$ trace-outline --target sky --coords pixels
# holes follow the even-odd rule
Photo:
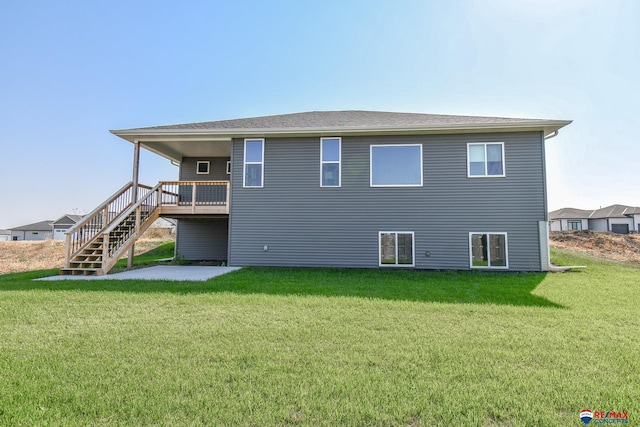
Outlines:
[[[68,0],[62,1],[4,0],[0,22],[0,147],[0,228],[10,228],[73,213],[88,213],[132,178],[133,145],[111,134],[108,130],[321,110],[366,110],[574,120],[547,144],[548,209],[567,207],[593,209],[613,204],[640,206],[639,130],[640,104],[640,2],[633,0],[430,0],[366,0],[172,1]],[[140,181],[149,185],[178,178],[178,169],[165,159],[142,150]]]

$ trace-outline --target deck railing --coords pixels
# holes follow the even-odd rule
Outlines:
[[[160,181],[161,199],[162,213],[209,213],[216,212],[221,213],[228,212],[230,191],[229,191],[229,181]]]
[[[119,217],[122,212],[131,206],[133,199],[133,183],[129,182],[122,187],[98,207],[84,217],[70,229],[67,235],[65,262],[68,266],[68,262],[73,255],[81,250],[99,234],[101,230],[111,225],[115,219]],[[151,191],[151,187],[139,183],[138,188],[138,200]]]
[[[78,265],[91,264],[90,270],[95,265],[101,264],[101,274],[105,274],[124,253],[160,215],[179,217],[197,214],[208,215],[229,214],[229,181],[161,181],[153,188],[138,183],[138,194],[134,201],[133,183],[129,182],[93,211],[71,228],[67,234],[65,258],[65,270],[71,270],[82,267],[71,267],[71,263]],[[86,262],[89,257],[92,261]]]

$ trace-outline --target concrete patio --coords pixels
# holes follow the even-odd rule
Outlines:
[[[159,280],[182,281],[203,281],[240,269],[241,267],[200,266],[154,266],[152,267],[141,268],[123,272],[98,276],[66,275],[60,275],[42,278],[33,280],[44,280],[48,281],[67,280]]]

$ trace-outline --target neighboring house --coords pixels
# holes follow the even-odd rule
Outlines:
[[[78,222],[82,217],[82,215],[66,214],[54,221],[52,226],[53,230],[53,236],[54,240],[65,240],[66,234],[70,228]]]
[[[589,217],[589,229],[595,231],[608,231],[622,234],[626,234],[632,231],[640,231],[639,221],[640,217],[640,208],[621,205],[614,205],[599,209],[594,210]]]
[[[52,238],[52,225],[53,221],[49,220],[39,222],[10,229],[11,233],[11,240],[16,241],[23,241],[21,240],[32,241],[46,240]]]
[[[11,240],[11,231],[9,230],[0,229],[0,241],[7,241]]]
[[[177,226],[177,220],[170,218],[164,218],[160,217],[151,224],[150,228],[160,229],[163,230],[167,230],[171,234],[175,234]]]
[[[640,232],[640,207],[633,207],[622,205],[614,205],[594,210],[584,210],[569,208],[560,209],[549,213],[550,227],[550,231],[566,231],[577,230],[608,231],[616,233],[625,234],[632,232]]]
[[[129,183],[74,227],[65,274],[104,274],[156,217],[178,218],[176,254],[190,260],[224,260],[232,266],[320,266],[368,268],[397,267],[424,269],[487,269],[525,271],[545,271],[549,268],[545,141],[571,121],[355,111],[312,112],[114,131],[112,133],[134,143],[134,172],[137,168],[140,147],[180,164],[179,182],[161,182],[153,188]],[[130,194],[139,194],[138,201],[118,210],[118,218],[97,233],[86,227],[104,211],[111,211],[119,199],[133,202]],[[105,234],[109,236],[108,259],[102,257]],[[94,246],[99,249],[73,249]]]
[[[569,208],[563,208],[549,213],[550,231],[565,231],[588,230],[589,228],[588,221],[590,214],[594,211]]]

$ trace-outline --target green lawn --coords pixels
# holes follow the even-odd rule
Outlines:
[[[64,282],[33,282],[28,279],[48,273],[36,272],[0,276],[0,425],[147,425],[278,426],[283,425],[478,426],[579,426],[579,410],[628,411],[631,425],[640,425],[640,268],[586,259],[563,252],[553,252],[554,261],[568,265],[589,265],[587,270],[561,274],[532,274],[323,269],[245,269],[205,282],[68,281]]]

